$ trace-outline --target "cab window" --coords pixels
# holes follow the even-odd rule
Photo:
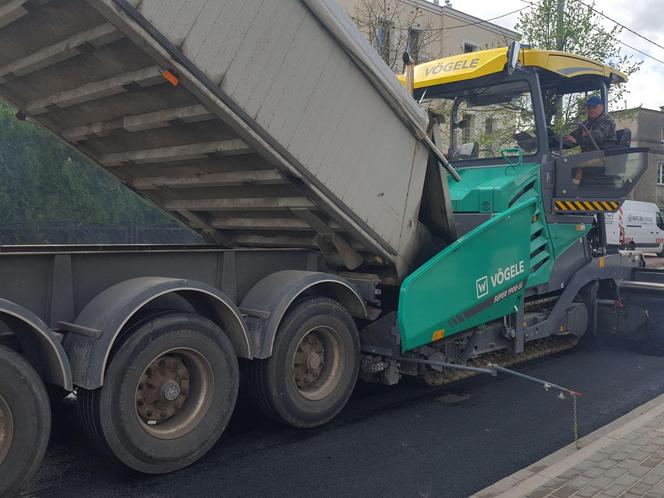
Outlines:
[[[623,150],[594,151],[556,158],[556,195],[560,197],[574,198],[595,197],[599,199],[606,198],[612,199],[625,197],[631,192],[648,165],[648,149],[640,148],[634,148]]]
[[[448,147],[450,159],[454,162],[499,157],[502,149],[520,147],[525,155],[537,154],[538,144],[535,128],[535,119],[531,94],[528,84],[524,81],[512,82],[468,89],[449,96],[442,95],[428,100],[428,109],[442,116],[445,123],[441,130],[444,146]]]

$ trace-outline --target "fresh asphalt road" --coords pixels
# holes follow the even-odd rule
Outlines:
[[[333,423],[313,431],[299,431],[269,423],[256,416],[248,403],[241,403],[226,434],[208,455],[188,469],[166,476],[142,476],[121,467],[95,450],[79,432],[72,401],[68,400],[56,408],[52,441],[44,462],[27,494],[42,496],[188,496],[419,496],[462,497],[474,493],[571,442],[572,400],[561,400],[541,387],[513,377],[474,378],[452,387],[432,388],[408,382],[392,387],[360,385],[346,409]],[[650,357],[621,345],[585,346],[519,367],[520,371],[582,391],[584,397],[579,400],[580,431],[583,436],[664,392],[664,358]]]

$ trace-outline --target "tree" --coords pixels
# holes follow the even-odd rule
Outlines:
[[[429,60],[439,55],[431,52],[440,34],[440,30],[428,23],[422,9],[401,0],[357,0],[356,15],[353,20],[391,69],[396,72],[401,72],[403,68],[402,56],[403,52],[409,52],[416,62],[421,62]]]
[[[539,0],[529,9],[521,12],[515,29],[523,34],[523,40],[534,48],[563,51],[572,53],[596,60],[620,70],[628,76],[638,71],[641,63],[622,53],[618,37],[623,29],[617,25],[611,28],[605,27],[595,7],[595,0]],[[622,85],[613,85],[610,92],[610,102],[620,102],[625,89]],[[563,115],[570,116],[578,113],[578,102],[570,101],[563,111]]]

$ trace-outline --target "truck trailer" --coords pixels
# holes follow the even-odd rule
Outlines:
[[[14,495],[34,474],[46,450],[51,421],[49,400],[74,391],[81,424],[94,443],[119,462],[142,473],[174,472],[199,460],[223,434],[242,388],[265,416],[297,428],[317,427],[337,416],[359,380],[395,385],[405,375],[438,385],[462,379],[488,363],[509,365],[573,347],[584,334],[617,333],[648,344],[655,353],[664,349],[657,299],[664,286],[664,273],[646,268],[641,254],[629,251],[607,256],[602,215],[617,211],[645,170],[648,150],[631,148],[624,140],[611,149],[569,155],[551,126],[556,102],[578,92],[599,94],[606,104],[610,85],[625,81],[625,76],[611,67],[571,54],[511,46],[433,61],[415,66],[409,93],[333,0],[0,0],[0,97],[17,109],[16,118],[38,122],[134,191],[202,235],[206,246],[0,246],[0,494]],[[509,132],[495,145],[477,137],[479,115],[486,136],[500,123]]]

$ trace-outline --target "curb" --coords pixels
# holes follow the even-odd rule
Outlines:
[[[664,412],[664,393],[603,427],[580,439],[581,449],[577,450],[574,443],[568,445],[533,464],[474,494],[469,498],[515,498],[522,497],[565,472],[590,456],[646,424],[653,419]]]

